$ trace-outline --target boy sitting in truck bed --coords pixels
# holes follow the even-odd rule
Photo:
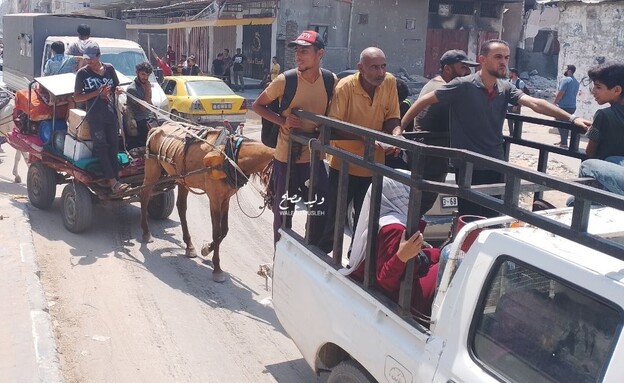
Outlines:
[[[439,249],[422,249],[424,228],[426,223],[421,220],[418,231],[408,239],[405,238],[410,189],[406,185],[384,176],[379,219],[379,230],[377,235],[376,248],[374,253],[376,258],[376,278],[377,286],[393,301],[398,302],[399,291],[402,277],[405,271],[407,262],[415,257],[411,307],[413,316],[427,328],[436,287],[436,282],[440,253]],[[351,276],[358,280],[363,280],[364,274],[364,262],[369,224],[369,212],[371,196],[371,188],[369,188],[365,197],[361,214],[353,239],[353,246],[349,264],[350,268],[342,273]],[[410,172],[398,170],[407,174]]]
[[[608,191],[619,194],[624,195],[624,99],[623,95],[624,83],[624,64],[606,64],[590,69],[588,75],[593,83],[592,93],[597,103],[601,105],[609,103],[609,107],[598,110],[595,114],[592,126],[585,135],[589,138],[586,152],[590,159],[583,162],[580,168],[580,177],[593,177]]]

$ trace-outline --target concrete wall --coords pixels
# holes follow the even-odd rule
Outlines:
[[[520,43],[523,30],[524,14],[524,1],[523,2],[505,4],[504,6],[507,10],[503,15],[503,30],[501,34],[501,38],[509,43],[511,52],[510,63],[512,67],[517,66],[516,49]]]
[[[389,70],[394,72],[400,67],[405,68],[408,73],[422,75],[424,70],[424,64],[427,28],[428,6],[428,1],[424,0],[359,0],[354,3],[351,38],[351,51],[349,62],[350,68],[356,68],[360,52],[368,46],[377,46],[385,52]],[[368,14],[368,24],[359,24],[360,14]],[[408,20],[414,20],[414,29],[407,29]]]
[[[276,39],[277,43],[276,50],[278,58],[282,64],[284,69],[289,69],[295,67],[293,50],[286,47],[287,43],[297,37],[300,32],[317,27],[327,30],[327,44],[326,53],[322,66],[333,71],[339,71],[347,67],[350,16],[351,12],[351,4],[334,0],[282,0],[279,4]]]
[[[560,69],[569,64],[574,64],[577,68],[575,77],[582,83],[577,100],[577,110],[576,114],[582,117],[591,118],[599,107],[593,99],[589,90],[589,81],[587,77],[588,69],[602,62],[620,62],[624,56],[624,30],[622,26],[622,20],[624,13],[624,2],[592,4],[578,3],[567,3],[560,7],[559,36],[561,47],[559,58]]]

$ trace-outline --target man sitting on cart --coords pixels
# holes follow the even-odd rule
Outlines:
[[[113,193],[118,193],[127,190],[129,186],[118,181],[119,162],[117,157],[118,153],[118,130],[117,116],[114,103],[114,95],[120,93],[119,81],[114,68],[111,64],[100,62],[100,48],[96,42],[88,41],[84,46],[83,56],[86,60],[86,66],[80,69],[76,74],[74,97],[75,102],[87,102],[86,119],[89,125],[93,144],[93,154],[98,158],[105,178]]]
[[[151,110],[129,97],[127,101],[126,127],[127,139],[127,149],[131,149],[145,146],[146,144],[150,120],[154,120],[154,115]],[[127,93],[149,104],[152,104],[152,91],[149,77],[153,70],[150,62],[143,62],[136,65],[136,79],[127,87]]]

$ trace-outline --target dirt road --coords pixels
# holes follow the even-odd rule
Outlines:
[[[265,290],[265,280],[256,274],[260,264],[272,261],[272,217],[269,210],[255,220],[244,215],[258,215],[261,199],[252,187],[247,186],[231,201],[229,233],[221,248],[222,268],[230,274],[228,280],[221,285],[211,281],[211,264],[201,258],[191,259],[185,257],[177,213],[163,221],[150,221],[154,242],[146,244],[140,243],[139,205],[117,205],[95,208],[95,225],[83,234],[71,234],[63,227],[60,211],[60,198],[45,212],[29,206],[34,241],[41,271],[42,282],[49,302],[64,376],[68,382],[321,382],[303,360],[295,346],[284,333],[270,305],[270,291]],[[189,196],[189,225],[196,247],[210,239],[210,221],[206,196]],[[25,192],[23,186],[14,185],[15,193]],[[25,166],[21,173],[25,180]]]
[[[211,264],[200,258],[186,259],[177,212],[165,221],[150,221],[154,242],[146,244],[140,242],[139,205],[117,205],[95,208],[96,223],[87,233],[71,234],[63,227],[60,211],[60,197],[47,212],[28,206],[43,285],[48,298],[64,376],[67,382],[316,382],[325,380],[315,376],[280,326],[270,305],[270,291],[265,290],[265,281],[256,274],[260,264],[272,262],[272,216],[268,210],[256,220],[245,216],[259,214],[260,196],[247,185],[230,204],[230,230],[222,245],[222,268],[230,274],[228,280],[221,285],[211,281]],[[196,248],[210,240],[210,222],[206,196],[189,197],[189,225]],[[553,157],[549,171],[564,178],[575,176],[577,165]],[[526,124],[524,137],[548,143],[557,137],[545,128]],[[534,168],[535,156],[524,150],[512,149],[512,161]],[[26,195],[24,185],[2,183],[2,193]],[[245,134],[257,135],[258,125],[252,121],[246,128]],[[4,167],[12,166],[12,155],[7,155]],[[556,205],[561,207],[565,198],[557,195]],[[22,163],[21,174],[25,181],[26,167]]]

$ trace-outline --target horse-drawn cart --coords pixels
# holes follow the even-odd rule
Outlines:
[[[36,78],[30,85],[26,96],[17,92],[16,105],[13,115],[16,127],[7,135],[7,142],[17,150],[27,153],[29,166],[27,178],[27,189],[28,197],[32,205],[40,209],[46,209],[51,206],[56,196],[57,185],[66,184],[62,192],[61,211],[64,225],[70,232],[80,232],[88,228],[92,222],[94,205],[118,202],[138,202],[143,182],[145,161],[140,150],[132,150],[128,153],[122,145],[119,155],[120,169],[118,175],[121,182],[128,184],[130,188],[123,192],[113,193],[101,174],[98,160],[90,155],[89,142],[67,132],[66,118],[70,96],[73,92],[73,73],[54,76]],[[168,177],[162,177],[154,184],[154,193],[148,205],[148,214],[157,220],[166,218],[173,212],[175,179]],[[27,97],[27,102],[20,102],[20,97]],[[73,145],[68,153],[68,145]],[[118,73],[121,82],[123,75]]]

